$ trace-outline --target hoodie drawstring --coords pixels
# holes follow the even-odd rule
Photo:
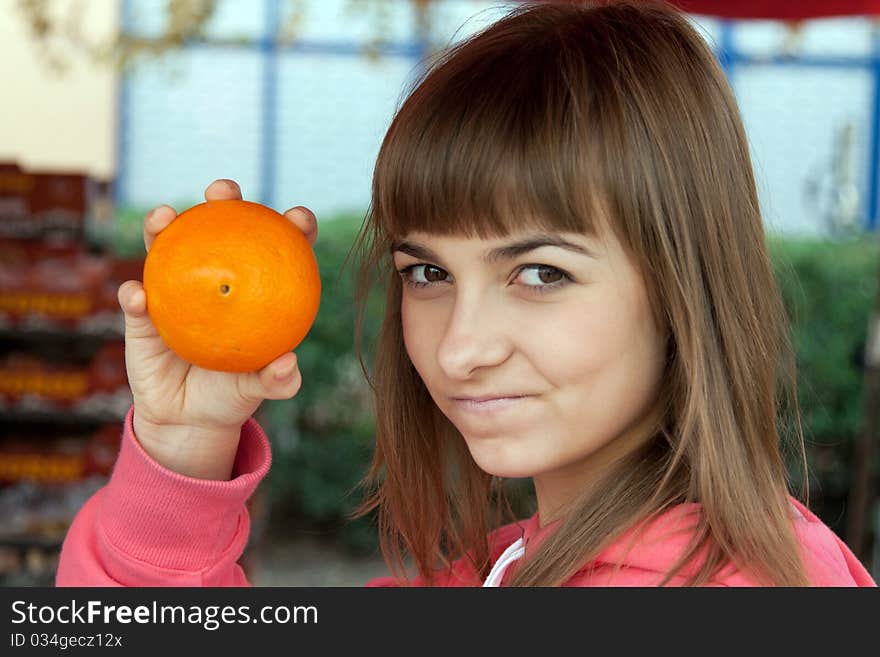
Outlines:
[[[523,556],[525,552],[525,545],[521,537],[509,546],[504,551],[493,566],[482,587],[499,587],[504,574],[509,565]]]

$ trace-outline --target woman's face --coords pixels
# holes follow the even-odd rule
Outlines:
[[[436,404],[461,433],[476,464],[488,473],[503,477],[533,477],[542,521],[547,520],[556,508],[573,497],[598,468],[642,442],[651,430],[649,413],[655,401],[664,365],[665,339],[655,326],[642,279],[610,231],[601,240],[578,234],[525,231],[496,239],[444,237],[414,231],[393,244],[394,265],[403,278],[402,319],[406,351]]]

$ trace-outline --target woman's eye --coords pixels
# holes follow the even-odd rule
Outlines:
[[[561,270],[552,266],[532,264],[521,267],[517,273],[516,280],[522,279],[520,283],[531,291],[538,293],[545,293],[563,286],[572,280],[568,274]],[[424,288],[446,282],[449,274],[439,267],[427,264],[415,264],[403,268],[398,271],[404,283],[412,288]]]
[[[557,268],[546,265],[539,265],[526,265],[521,268],[517,277],[523,279],[523,284],[540,294],[562,286],[571,280],[568,274]]]
[[[414,264],[399,270],[399,272],[405,284],[418,288],[429,286],[443,281],[446,271],[432,265],[422,264]]]

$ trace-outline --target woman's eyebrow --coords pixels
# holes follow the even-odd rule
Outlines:
[[[593,258],[597,257],[595,253],[580,245],[569,241],[559,236],[550,234],[540,234],[489,250],[483,254],[483,261],[490,265],[499,261],[513,259],[523,254],[545,246],[553,246],[566,249]],[[425,246],[402,240],[394,240],[391,245],[390,252],[400,251],[418,259],[438,261],[441,260],[435,253]]]

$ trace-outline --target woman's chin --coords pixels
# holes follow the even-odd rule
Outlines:
[[[534,460],[522,455],[514,454],[513,450],[501,448],[486,449],[482,446],[476,448],[469,444],[470,453],[476,464],[481,470],[493,476],[505,478],[518,478],[531,477],[535,471],[535,465]]]

